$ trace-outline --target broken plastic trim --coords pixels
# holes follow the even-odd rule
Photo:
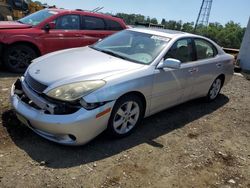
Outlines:
[[[111,101],[100,102],[94,103],[87,103],[83,98],[82,100],[81,98],[80,103],[84,109],[85,108],[87,110],[92,110],[102,106]]]
[[[71,114],[77,111],[81,108],[81,106],[78,101],[78,103],[70,104],[72,103],[65,103],[58,101],[53,100],[49,98],[44,95],[40,94],[37,93],[38,96],[43,98],[47,101],[50,102],[55,105],[53,112],[53,113],[47,110],[44,111],[44,113],[48,114],[63,115],[67,114]],[[42,109],[33,102],[23,91],[22,85],[20,79],[16,79],[18,80],[14,83],[15,88],[14,93],[19,97],[21,101],[34,108],[38,110],[45,110],[43,109]],[[34,89],[33,91],[35,92]]]

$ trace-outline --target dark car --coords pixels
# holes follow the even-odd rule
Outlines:
[[[37,57],[45,54],[51,52],[63,49],[91,45],[100,39],[104,38],[120,30],[128,28],[122,19],[112,16],[93,12],[77,10],[69,11],[71,10],[57,9],[44,9],[21,19],[17,21],[4,21],[0,22],[0,55],[6,67],[13,72],[22,72],[26,70],[31,61]]]

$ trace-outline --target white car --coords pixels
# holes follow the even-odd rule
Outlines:
[[[99,42],[92,46],[65,50],[52,53],[34,60],[24,75],[13,84],[11,92],[11,101],[19,119],[36,133],[47,139],[61,144],[72,145],[84,144],[106,130],[111,136],[122,137],[130,134],[143,118],[156,113],[162,110],[195,98],[204,97],[211,101],[217,97],[221,89],[231,78],[233,74],[233,56],[226,54],[215,42],[203,37],[186,33],[168,30],[146,29],[135,28],[122,31]]]

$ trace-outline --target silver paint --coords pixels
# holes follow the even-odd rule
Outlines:
[[[101,79],[106,81],[106,85],[82,98],[88,103],[104,102],[109,101],[105,105],[93,110],[86,110],[82,108],[78,111],[72,114],[66,115],[53,115],[45,114],[43,110],[37,110],[23,103],[14,92],[14,85],[12,88],[11,98],[13,106],[17,113],[29,121],[28,126],[38,134],[48,139],[58,143],[70,145],[76,145],[83,144],[89,141],[106,129],[111,112],[108,113],[101,117],[96,119],[97,114],[109,108],[112,109],[117,99],[126,94],[132,92],[136,92],[142,94],[146,101],[145,117],[149,116],[162,110],[195,98],[206,96],[214,80],[220,75],[225,75],[225,84],[230,80],[233,74],[233,57],[227,54],[216,44],[212,41],[203,37],[180,32],[146,29],[129,29],[134,31],[147,33],[171,38],[170,42],[153,62],[149,65],[143,65],[120,59],[92,49],[88,47],[70,49],[56,52],[40,57],[34,61],[27,71],[36,80],[49,86],[44,92],[45,93],[58,86],[78,81],[93,80]],[[214,44],[218,51],[218,55],[213,58],[196,61],[194,62],[182,63],[179,69],[165,68],[157,68],[158,64],[162,63],[164,55],[173,44],[179,39],[188,37],[204,38]],[[66,135],[71,134],[76,137],[76,141],[72,141]],[[32,95],[37,97],[38,102],[42,100],[40,96]],[[39,74],[34,73],[39,69]]]

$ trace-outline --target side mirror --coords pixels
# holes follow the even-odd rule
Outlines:
[[[159,69],[168,68],[179,69],[181,66],[181,61],[176,59],[170,58],[167,59],[158,64],[157,68]]]
[[[53,22],[49,22],[51,23],[46,24],[44,28],[45,31],[48,31],[52,29],[55,29],[55,23]]]

